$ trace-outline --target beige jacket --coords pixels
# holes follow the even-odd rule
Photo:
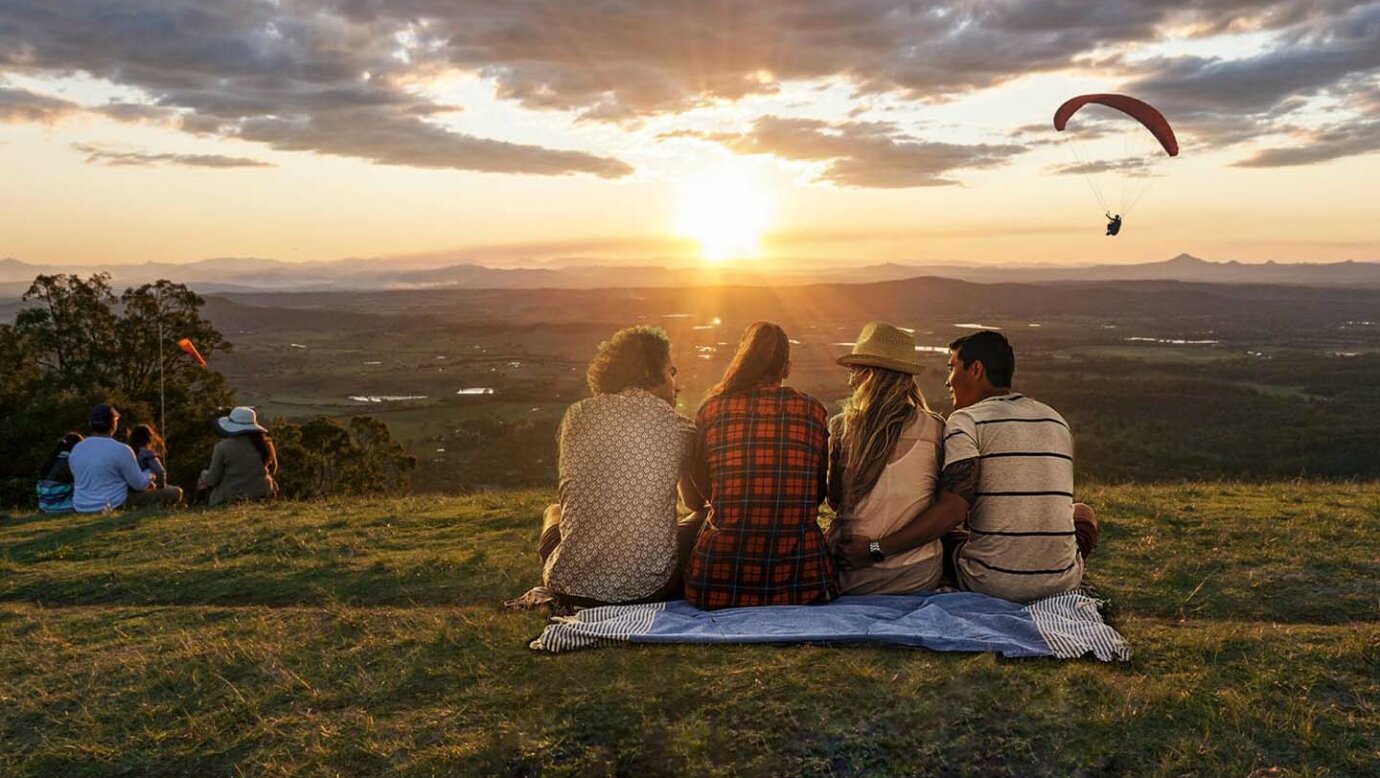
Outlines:
[[[266,499],[277,495],[277,487],[258,451],[246,436],[234,436],[225,439],[216,444],[213,450],[211,464],[201,482],[213,488],[208,503],[213,506],[239,499]]]

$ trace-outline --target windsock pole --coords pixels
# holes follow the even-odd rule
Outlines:
[[[166,436],[167,432],[165,418],[165,391],[164,338],[163,322],[161,302],[161,288],[157,293],[158,339],[158,348],[160,395],[159,435]],[[166,449],[164,453],[165,467],[169,458]]]

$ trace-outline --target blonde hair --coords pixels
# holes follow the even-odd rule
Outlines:
[[[929,412],[928,404],[913,375],[884,368],[860,366],[853,368],[862,374],[851,396],[844,404],[839,445],[843,470],[840,515],[846,515],[868,495],[878,482],[903,429],[913,420],[918,412]]]

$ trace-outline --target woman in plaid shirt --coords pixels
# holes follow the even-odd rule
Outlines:
[[[711,508],[692,553],[685,583],[687,601],[702,609],[766,605],[823,603],[838,595],[837,572],[818,523],[818,507],[827,494],[827,410],[818,399],[780,384],[790,374],[789,339],[778,325],[757,321],[746,329],[732,363],[699,411],[696,421],[699,439],[695,481]]]

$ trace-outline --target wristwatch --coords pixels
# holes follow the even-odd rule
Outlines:
[[[870,558],[872,562],[880,562],[885,559],[885,555],[881,549],[879,540],[874,540],[869,543],[868,549]]]

